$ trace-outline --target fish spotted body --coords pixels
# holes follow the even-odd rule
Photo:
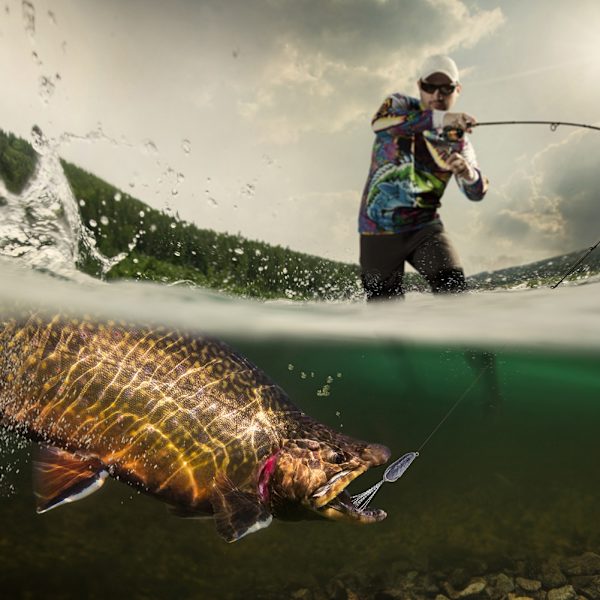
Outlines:
[[[351,502],[345,486],[368,469],[389,460],[389,450],[381,445],[363,442],[341,434],[301,412],[266,374],[219,340],[170,330],[59,316],[49,319],[34,315],[24,319],[13,319],[0,324],[0,424],[16,429],[40,444],[40,453],[35,462],[34,481],[39,513],[83,497],[98,489],[110,475],[166,502],[178,516],[213,516],[220,535],[230,542],[268,525],[273,516],[285,519],[326,518],[368,523],[382,520],[387,515],[381,510],[358,510]]]

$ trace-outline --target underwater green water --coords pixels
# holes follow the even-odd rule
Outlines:
[[[552,554],[600,551],[600,434],[600,354],[533,350],[486,349],[495,353],[495,371],[488,366],[478,379],[486,360],[482,350],[394,343],[336,343],[227,339],[279,383],[305,412],[355,437],[389,445],[393,458],[419,447],[459,398],[464,398],[422,450],[421,455],[398,482],[384,485],[371,505],[387,510],[388,519],[370,527],[324,522],[275,522],[268,528],[229,545],[217,537],[212,521],[186,520],[170,517],[162,504],[112,480],[91,497],[39,516],[35,512],[27,447],[16,458],[5,451],[2,460],[12,468],[5,478],[16,487],[13,493],[0,496],[0,589],[7,598],[283,598],[299,588],[323,587],[333,578],[368,580],[382,586],[393,571],[429,570],[479,559],[497,567],[514,558],[541,559]],[[352,491],[362,491],[381,477],[383,468],[357,479]]]

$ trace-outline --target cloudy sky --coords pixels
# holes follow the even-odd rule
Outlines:
[[[426,54],[451,53],[461,68],[464,90],[457,106],[481,121],[531,119],[600,123],[600,46],[596,43],[600,24],[600,1],[528,0],[169,0],[0,0],[0,128],[27,138],[34,123],[59,142],[59,153],[158,209],[168,208],[202,227],[235,233],[334,259],[358,261],[357,211],[371,153],[370,119],[384,97],[393,90],[416,94],[415,72]],[[440,212],[470,274],[587,247],[600,238],[600,196],[595,189],[600,133],[564,128],[509,126],[476,129],[473,139],[481,168],[491,180],[491,189],[483,203],[469,203],[451,182]]]

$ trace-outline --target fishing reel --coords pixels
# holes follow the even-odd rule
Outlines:
[[[449,126],[445,126],[442,132],[442,137],[444,141],[451,142],[457,142],[463,139],[465,134],[465,130],[455,127]]]

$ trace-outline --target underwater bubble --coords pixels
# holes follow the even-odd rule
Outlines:
[[[173,252],[174,256],[179,257],[181,256],[181,252],[177,251],[175,251]]]
[[[50,21],[53,25],[56,25],[57,23],[56,17],[54,13],[50,10],[49,10],[47,14]]]
[[[143,218],[145,216],[145,212],[142,210],[140,211],[139,212],[139,216]]]
[[[182,149],[186,155],[191,153],[191,141],[188,139],[183,139],[181,145]]]
[[[116,192],[113,197],[116,202],[120,202],[122,198],[122,194],[120,192]]]
[[[134,264],[138,264],[139,263],[139,259],[138,258],[134,258],[133,261]]]
[[[97,223],[94,219],[90,219],[88,222],[91,227],[93,228],[97,227]]]
[[[289,365],[288,363],[288,370],[290,371],[294,370],[294,365],[290,363]]]
[[[149,230],[150,228],[150,231],[154,233],[155,232],[157,231],[157,226],[155,224],[151,224]]]
[[[33,59],[37,66],[41,66],[43,64],[37,52],[33,50],[32,55]]]
[[[177,188],[173,188],[171,191],[171,195],[173,196],[177,196],[179,194],[179,190]]]
[[[100,221],[102,225],[106,226],[109,224],[109,220],[108,217],[107,217],[103,215],[103,216],[100,217]]]
[[[83,206],[87,205],[86,204],[85,200],[81,199],[79,201],[79,205],[83,207]]]
[[[244,250],[243,249],[238,247],[234,249],[234,252],[239,255],[243,255],[244,254]]]
[[[175,229],[176,227],[176,223],[171,223],[170,226],[171,229]]]
[[[218,206],[218,202],[217,201],[214,197],[210,196],[208,199],[210,204],[214,207]]]

